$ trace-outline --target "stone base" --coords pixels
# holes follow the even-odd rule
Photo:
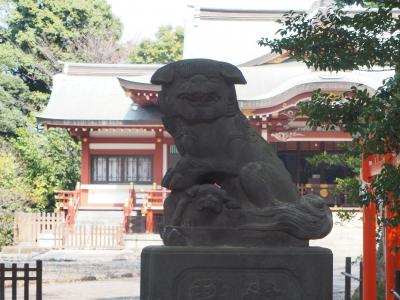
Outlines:
[[[329,249],[316,247],[254,248],[226,247],[182,247],[150,246],[143,249],[141,265],[141,300],[332,300],[332,253]]]

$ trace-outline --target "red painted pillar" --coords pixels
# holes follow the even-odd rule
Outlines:
[[[89,184],[90,182],[90,157],[89,142],[87,137],[82,137],[81,144],[81,184]],[[82,189],[80,193],[81,198],[80,201],[81,206],[83,206],[87,205],[88,201],[88,190],[86,189]]]
[[[154,175],[153,180],[157,185],[161,185],[161,183],[163,175],[162,171],[163,167],[163,133],[158,131],[156,133],[155,145],[154,164],[153,168],[154,172],[153,173]]]
[[[153,217],[154,215],[152,210],[150,209],[147,210],[146,219],[146,233],[152,233],[154,232],[153,223]]]
[[[370,203],[368,206],[364,207],[363,212],[363,294],[364,300],[376,300],[376,208],[375,203]]]
[[[83,136],[81,143],[81,184],[89,184],[90,182],[90,164],[89,147],[89,143],[87,138]]]
[[[385,226],[385,247],[386,269],[386,300],[394,300],[396,299],[390,291],[395,288],[395,274],[396,270],[400,270],[400,226]],[[390,219],[395,218],[397,214],[395,211],[391,211],[391,206],[394,207],[394,203],[392,202],[386,207],[385,214],[385,218]]]

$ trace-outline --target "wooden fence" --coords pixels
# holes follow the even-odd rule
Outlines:
[[[89,224],[75,225],[67,225],[63,212],[57,213],[17,213],[15,218],[14,239],[14,243],[24,243],[46,248],[51,248],[66,249],[70,248],[79,249],[104,249],[121,248],[123,244],[123,236],[120,225]]]
[[[42,261],[38,260],[34,268],[30,267],[28,263],[25,263],[23,268],[18,268],[16,263],[14,263],[9,267],[5,267],[5,263],[0,263],[0,298],[1,300],[5,299],[5,281],[11,281],[12,288],[11,293],[12,300],[17,300],[17,281],[24,281],[24,300],[29,300],[29,281],[36,281],[36,300],[42,300]],[[31,276],[30,272],[36,272],[35,276]],[[23,272],[23,276],[18,276],[19,272]],[[11,276],[7,273],[11,272]]]
[[[63,212],[53,213],[24,213],[20,212],[16,213],[14,225],[14,243],[28,243],[37,244],[41,239],[50,241],[49,240],[53,239],[55,243],[62,239],[63,232],[65,227],[65,216]]]
[[[90,249],[113,249],[122,247],[123,243],[123,235],[121,231],[121,227],[118,225],[90,224],[82,224],[67,228],[64,235],[63,244],[62,248]]]

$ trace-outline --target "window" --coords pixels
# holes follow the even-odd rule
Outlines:
[[[92,183],[128,183],[132,182],[137,183],[152,183],[153,179],[152,169],[153,159],[151,156],[97,156],[92,156],[91,173]]]

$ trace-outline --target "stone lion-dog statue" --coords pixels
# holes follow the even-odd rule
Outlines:
[[[181,157],[175,167],[168,170],[163,179],[162,186],[172,190],[164,205],[164,224],[161,235],[166,245],[307,245],[309,240],[323,237],[328,234],[333,226],[331,212],[322,199],[314,195],[300,197],[287,170],[272,148],[250,124],[239,108],[234,84],[247,84],[244,76],[237,67],[228,63],[205,59],[189,59],[168,64],[157,70],[151,78],[151,82],[162,87],[158,100],[164,126],[172,136]]]

